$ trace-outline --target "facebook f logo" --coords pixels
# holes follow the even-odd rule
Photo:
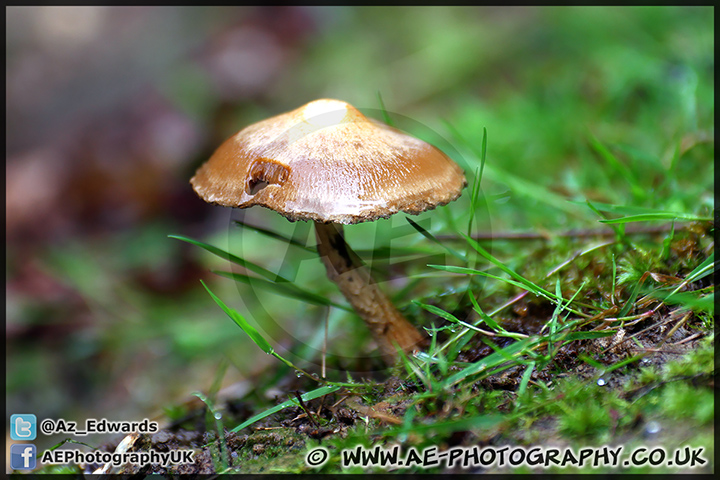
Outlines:
[[[15,470],[33,470],[36,466],[36,449],[35,445],[29,444],[13,444],[11,447],[11,468]]]
[[[11,415],[10,430],[10,435],[12,440],[23,440],[27,441],[36,439],[36,416],[33,414],[17,414]]]

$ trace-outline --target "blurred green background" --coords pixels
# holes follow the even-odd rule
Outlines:
[[[194,195],[187,180],[221,141],[252,122],[293,109],[316,98],[339,98],[371,113],[380,108],[379,95],[388,111],[409,118],[408,130],[443,147],[474,178],[483,127],[488,131],[488,157],[482,185],[488,212],[476,227],[483,232],[538,232],[597,226],[597,216],[571,199],[711,215],[713,206],[714,90],[713,9],[709,7],[575,7],[571,8],[483,7],[298,7],[286,8],[7,7],[6,283],[7,414],[31,412],[42,418],[129,420],[159,414],[162,408],[185,401],[193,390],[207,390],[225,358],[231,362],[222,383],[229,386],[272,364],[213,303],[198,281],[203,278],[219,296],[255,321],[252,301],[246,306],[235,284],[208,271],[226,266],[221,259],[166,236],[179,233],[225,248],[236,248],[265,266],[285,257],[287,246],[240,234],[228,209],[206,205]],[[324,319],[321,309],[269,300],[281,326],[265,327],[280,347],[292,346],[293,337],[313,342]],[[432,229],[443,233],[456,222],[467,225],[468,194],[432,215]],[[254,209],[245,220],[292,235],[295,226],[268,210]],[[347,230],[355,248],[371,248],[377,226],[360,225]],[[309,281],[325,276],[319,261],[307,263]],[[392,226],[408,225],[403,218],[392,218]],[[606,148],[619,163],[602,154]]]

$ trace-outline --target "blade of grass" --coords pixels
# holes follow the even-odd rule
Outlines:
[[[715,271],[714,258],[714,251],[710,256],[697,267],[671,292],[668,294],[653,295],[657,298],[664,299],[663,304],[669,297],[672,302],[677,303],[678,297],[675,297],[685,286],[706,276]],[[705,297],[698,299],[691,298],[687,299],[684,297],[679,297],[681,303],[686,300],[690,300],[688,305],[692,305],[696,309],[703,311],[714,311],[714,304],[710,303]],[[647,271],[644,277],[649,274]]]
[[[623,307],[620,311],[617,316],[620,317],[625,317],[628,313],[634,304],[634,303],[637,298],[640,288],[642,284],[649,275],[647,271],[641,277],[638,282],[634,286],[629,299],[628,299]]]
[[[474,309],[480,317],[478,321],[475,325],[477,325],[483,322],[496,332],[505,333],[509,333],[487,314],[483,311],[474,295],[472,291],[468,291],[469,297]]]
[[[662,249],[660,253],[660,260],[667,260],[669,257],[672,243],[674,238],[675,230],[675,224],[674,220],[671,224],[671,230],[669,234],[663,240],[662,245]]]
[[[258,347],[266,353],[271,355],[274,353],[274,349],[254,327],[248,323],[246,319],[235,310],[224,304],[209,288],[205,283],[201,280],[203,286],[218,305],[250,338]]]
[[[201,392],[198,391],[191,393],[207,406],[206,430],[211,431],[210,427],[214,422],[218,440],[218,442],[212,446],[216,450],[219,443],[220,452],[220,460],[215,460],[216,452],[211,456],[216,464],[215,467],[216,471],[222,471],[230,467],[228,446],[225,440],[225,429],[222,420],[222,415],[218,415],[214,402],[211,396],[207,396]]]
[[[591,134],[589,139],[591,147],[615,170],[626,180],[630,187],[633,196],[637,199],[644,199],[647,195],[646,191],[640,184],[636,176],[629,167],[620,161],[616,156],[611,153],[609,149],[602,144],[595,136]]]
[[[256,286],[264,289],[276,294],[305,302],[310,304],[324,306],[330,306],[350,312],[354,310],[349,306],[337,303],[325,297],[303,289],[299,287],[294,283],[276,283],[242,274],[233,272],[219,271],[213,270],[212,272],[223,277],[247,284],[254,287]]]
[[[658,213],[658,209],[628,205],[621,205],[605,203],[594,201],[590,203],[594,209],[604,212],[615,213],[621,215],[636,215],[648,213]],[[575,204],[581,206],[587,206],[589,201],[588,199],[582,201],[568,200],[569,203]]]
[[[649,221],[711,221],[713,217],[700,217],[695,215],[673,212],[659,212],[655,213],[650,213],[627,216],[613,219],[607,219],[599,220],[599,222],[606,224],[622,224],[634,222]]]
[[[468,243],[479,253],[505,273],[518,281],[533,293],[541,294],[550,299],[554,298],[554,294],[542,288],[526,279],[505,265],[488,252],[476,241],[470,237],[463,235]],[[553,301],[563,300],[561,299],[555,299]]]
[[[452,255],[465,263],[466,259],[465,256],[458,252],[439,240],[424,228],[408,217],[405,217],[408,222],[420,233],[425,237],[435,243],[442,247]]]
[[[528,338],[513,343],[502,349],[502,353],[495,352],[474,363],[460,371],[446,378],[443,383],[446,389],[454,385],[465,380],[469,377],[487,371],[508,361],[508,358],[512,358],[520,355],[530,346],[538,341],[534,338]]]
[[[617,267],[614,253],[611,254],[612,264],[612,285],[610,293],[611,295],[611,304],[615,306],[615,294],[617,290]]]
[[[550,357],[554,356],[555,341],[554,337],[558,329],[558,321],[560,314],[563,310],[562,303],[558,302],[548,322],[542,327],[541,332],[547,327],[548,335],[547,333],[548,355]],[[559,274],[556,279],[556,296],[562,297],[560,278]],[[568,302],[572,301],[571,298]]]
[[[605,365],[595,360],[586,354],[584,353],[580,353],[578,357],[581,360],[594,368],[598,369],[600,371],[604,371],[606,367]]]
[[[526,389],[536,365],[535,362],[529,362],[524,372],[522,377],[521,382],[518,388],[518,395],[522,395],[525,393]]]
[[[641,354],[630,357],[616,363],[609,367],[605,368],[603,374],[607,374],[624,366],[635,362],[641,359],[646,356],[646,353],[641,353]]]
[[[486,127],[483,127],[483,136],[481,146],[481,152],[480,161],[481,159],[480,174],[478,180],[478,182],[482,180],[485,165],[487,150],[487,131]]]
[[[273,356],[289,367],[302,374],[320,383],[328,383],[324,380],[319,379],[293,364],[292,362],[286,359],[276,352],[267,340],[241,315],[235,310],[224,304],[209,288],[201,279],[202,284],[214,300],[229,317],[245,332],[258,347],[266,353]]]
[[[462,234],[474,249],[484,257],[503,271],[517,280],[517,282],[480,271],[471,269],[460,270],[456,270],[456,273],[462,273],[480,275],[486,276],[510,283],[524,289],[529,291],[535,295],[542,296],[554,303],[563,302],[564,298],[557,298],[556,295],[542,288],[518,274],[498,260],[483,248],[474,239]],[[450,269],[462,269],[465,267],[457,267],[432,265],[427,266],[448,271],[453,271]],[[567,310],[581,316],[587,316],[587,314],[566,307]]]
[[[380,91],[377,92],[378,101],[383,117],[384,122],[388,125],[390,126],[394,126],[394,125],[390,116],[387,111],[383,100]]]
[[[454,360],[459,354],[462,349],[474,335],[473,329],[463,328],[462,331],[449,339],[437,350],[441,352],[449,348],[450,349],[447,355],[449,359]],[[481,309],[471,289],[468,288],[467,293],[476,312],[480,317],[474,322],[473,326],[476,327],[484,323],[498,335],[502,335],[507,332]]]
[[[296,405],[296,400],[289,400],[256,415],[255,415],[231,430],[231,432],[237,432],[265,418],[286,408]],[[335,385],[327,385],[301,395],[302,400],[306,402],[337,391],[342,387]]]
[[[471,190],[471,195],[469,215],[468,225],[467,230],[467,234],[472,237],[472,226],[475,215],[477,203],[477,199],[479,194],[480,180],[480,172],[483,167],[478,167],[475,172],[473,183]]]
[[[489,315],[484,312],[477,301],[472,291],[468,289],[468,295],[473,305],[474,311],[481,317],[472,324],[477,327],[483,323],[487,325],[494,331],[497,336],[519,339],[527,338],[527,336],[513,332],[509,332],[499,324]],[[449,339],[437,350],[441,352],[452,346],[453,347],[448,354],[450,358],[455,358],[459,353],[462,348],[470,339],[474,335],[471,330],[466,328]],[[498,313],[502,308],[492,312],[492,315]]]
[[[714,293],[702,296],[698,295],[694,292],[679,292],[667,294],[663,294],[662,292],[652,292],[650,295],[655,298],[662,300],[664,304],[673,305],[681,305],[696,312],[699,311],[707,312],[713,315],[714,311]]]
[[[617,226],[611,225],[611,227],[615,232],[617,240],[622,243],[626,243],[625,228],[624,224],[622,224]],[[593,203],[586,199],[586,205],[595,213],[600,217],[602,217],[602,221],[607,219],[607,216],[602,213],[596,207]]]
[[[695,281],[699,280],[712,273],[716,270],[714,263],[714,252],[689,274],[686,277],[684,283],[691,283]]]
[[[198,246],[219,257],[241,266],[275,282],[279,280],[290,283],[291,281],[252,262],[243,259],[221,249],[197,240],[178,235],[169,235],[167,237],[176,239]]]
[[[270,238],[276,239],[288,244],[295,246],[312,253],[317,254],[316,248],[308,246],[294,238],[290,237],[256,226],[239,221],[235,221],[236,225],[241,227],[250,229]]]
[[[483,129],[483,135],[480,156],[480,165],[476,172],[471,193],[471,207],[468,225],[468,236],[472,236],[472,225],[477,207],[477,200],[479,196],[480,187],[485,165],[487,149],[487,131],[485,127]]]
[[[480,333],[494,335],[490,332],[487,332],[480,329],[475,326],[464,321],[460,320],[453,315],[437,307],[432,305],[424,304],[418,301],[413,301],[413,303],[430,312],[450,322],[455,324],[460,325],[468,329],[473,330]]]

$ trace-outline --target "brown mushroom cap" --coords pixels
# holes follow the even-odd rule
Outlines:
[[[207,202],[226,206],[243,208],[259,205],[275,210],[292,221],[301,220],[350,224],[387,217],[400,211],[415,215],[457,199],[467,182],[460,167],[438,149],[401,131],[367,118],[351,105],[337,100],[323,99],[311,102],[295,110],[252,124],[224,142],[206,163],[199,168],[191,182],[196,193]]]

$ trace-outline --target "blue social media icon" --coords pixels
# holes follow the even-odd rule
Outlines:
[[[29,444],[13,444],[11,447],[11,468],[14,470],[33,470],[36,466],[36,449],[35,445]]]
[[[16,414],[11,416],[10,427],[10,435],[12,440],[26,440],[24,441],[35,440],[37,431],[36,426],[37,422],[35,414]]]

